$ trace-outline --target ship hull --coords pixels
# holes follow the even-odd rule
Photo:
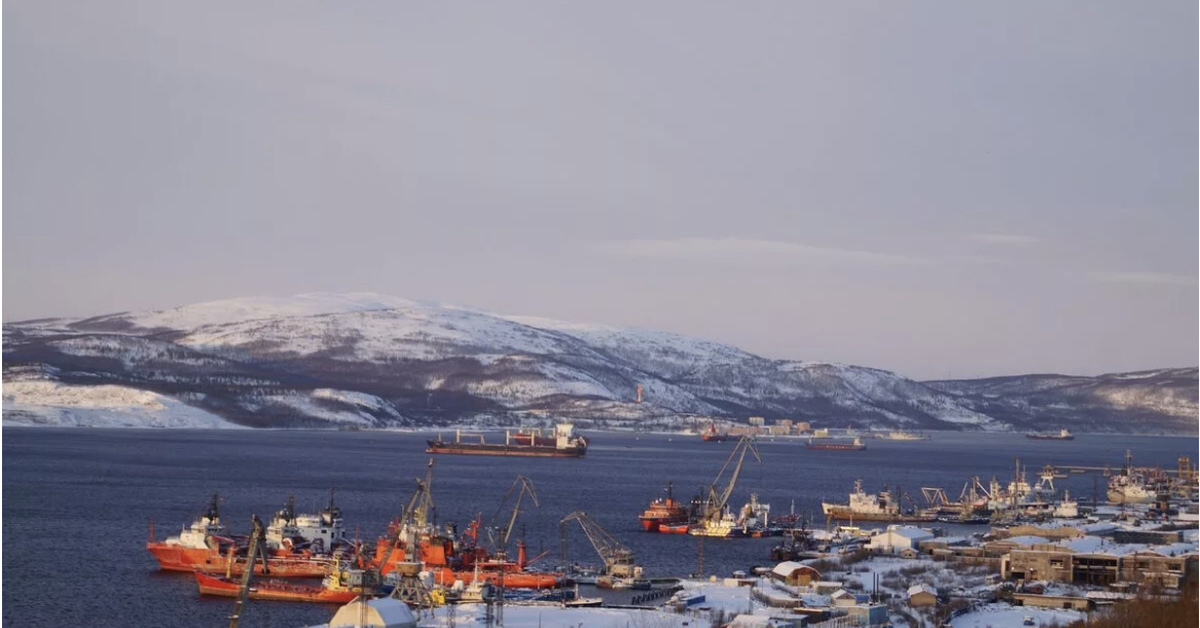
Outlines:
[[[1045,435],[1044,435],[1026,434],[1026,438],[1030,439],[1039,440],[1074,440],[1074,436]]]
[[[300,602],[332,603],[345,604],[356,598],[358,594],[351,590],[329,589],[320,586],[302,585],[271,580],[252,582],[248,592],[249,599]],[[240,592],[240,582],[196,572],[195,576],[200,594],[205,595],[229,597],[237,597]]]
[[[496,586],[502,585],[506,588],[550,589],[563,585],[563,577],[559,574],[493,570],[467,571],[457,571],[447,568],[433,569],[434,580],[440,585],[449,587],[454,585],[455,581],[461,581],[468,585],[475,582],[477,573],[479,580]]]
[[[1118,504],[1124,503],[1127,504],[1148,504],[1155,502],[1155,495],[1146,493],[1128,492],[1113,490],[1108,490],[1107,495],[1110,502]]]
[[[148,543],[147,548],[157,560],[161,570],[169,571],[216,573],[238,576],[243,573],[246,562],[245,557],[237,557],[230,563],[229,557],[208,549],[187,548],[163,543]],[[320,578],[326,575],[333,563],[329,560],[314,558],[284,558],[274,557],[269,560],[269,575],[276,577]],[[255,563],[255,573],[260,575],[264,573],[261,563]]]
[[[823,503],[824,514],[829,518],[835,520],[898,522],[931,522],[936,520],[935,516],[921,515],[909,515],[898,513],[888,513],[856,512],[848,508]]]
[[[557,448],[534,445],[513,445],[456,443],[428,440],[426,453],[437,454],[479,455],[500,456],[525,457],[580,458],[586,456],[586,447]]]

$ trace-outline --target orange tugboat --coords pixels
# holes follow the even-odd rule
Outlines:
[[[178,535],[162,541],[156,540],[152,523],[147,548],[157,560],[162,570],[171,571],[241,574],[248,562],[246,555],[248,540],[243,536],[231,536],[219,518],[219,494],[214,493],[206,512]],[[332,554],[315,551],[337,545],[344,539],[340,511],[332,505],[332,496],[330,507],[318,516],[304,515],[297,517],[289,506],[279,512],[268,529],[264,549],[269,549],[274,559],[269,575],[280,577],[324,577],[335,563]],[[254,573],[263,574],[262,567],[257,565]]]
[[[690,517],[689,509],[673,498],[673,484],[669,481],[666,488],[667,497],[653,500],[649,507],[640,515],[639,519],[644,529],[649,532],[667,532],[662,528],[688,524]]]
[[[325,577],[321,585],[307,585],[278,580],[258,580],[248,591],[249,599],[264,600],[331,603],[343,604],[351,601],[367,590],[378,589],[378,577],[376,572],[360,570],[335,570]],[[200,595],[238,597],[241,587],[239,582],[230,578],[214,576],[200,572],[194,572]],[[270,569],[273,574],[276,567],[273,560]]]

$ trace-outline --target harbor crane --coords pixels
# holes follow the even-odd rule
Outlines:
[[[635,563],[633,552],[609,533],[584,511],[575,511],[563,518],[560,523],[560,531],[563,548],[563,556],[566,561],[566,533],[568,525],[571,521],[577,521],[582,528],[604,564],[604,574],[611,578],[632,579],[642,578],[643,568]]]
[[[535,507],[540,507],[532,481],[525,476],[519,474],[506,493],[492,519],[488,532],[497,554],[499,560],[505,560],[508,544],[521,508],[523,498],[528,495]],[[524,542],[518,542],[518,564],[523,567],[525,562]],[[502,530],[500,515],[504,513],[510,502],[512,511],[507,523]]]
[[[270,575],[266,550],[265,528],[257,515],[252,514],[252,527],[247,554],[247,562],[241,577],[238,594],[233,612],[230,616],[229,628],[237,628],[243,607],[248,597],[250,589],[250,583],[253,575],[255,562],[261,558],[263,569],[263,575]]]
[[[700,521],[712,521],[720,518],[736,485],[747,452],[752,453],[755,459],[761,463],[761,458],[751,438],[744,435],[739,441],[717,475],[707,489],[707,495],[701,508]],[[718,493],[718,486],[727,471],[733,464],[727,486]],[[732,463],[736,457],[736,464]]]

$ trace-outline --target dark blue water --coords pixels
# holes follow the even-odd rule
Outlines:
[[[251,512],[267,519],[293,493],[302,511],[317,511],[333,486],[349,527],[372,542],[404,507],[428,460],[422,435],[378,432],[122,430],[7,428],[3,429],[3,624],[14,626],[224,626],[232,601],[198,597],[191,575],[160,573],[144,546],[149,518],[155,519],[159,539],[173,533],[200,513],[213,490],[223,494],[222,517],[237,532],[248,532]],[[549,459],[437,456],[432,489],[439,521],[465,524],[479,513],[489,522],[518,474],[533,480],[540,508],[527,503],[519,520],[532,555],[546,550],[551,561],[560,562],[559,520],[572,511],[584,510],[631,549],[652,576],[684,575],[697,571],[698,540],[688,536],[644,534],[636,516],[672,479],[678,498],[689,498],[714,478],[735,443],[703,443],[695,437],[594,433],[586,459]],[[737,508],[754,492],[777,512],[820,513],[821,500],[844,501],[856,478],[870,491],[894,484],[919,497],[921,486],[942,486],[953,499],[970,476],[1011,478],[1015,457],[1035,469],[1046,463],[1120,467],[1128,447],[1139,464],[1174,468],[1180,456],[1198,457],[1195,438],[1082,435],[1072,442],[1032,441],[1017,435],[939,434],[933,440],[916,442],[869,441],[869,449],[860,452],[806,451],[799,440],[760,441],[761,464],[749,458],[730,502]],[[705,540],[704,572],[723,575],[767,562],[774,539]],[[242,626],[291,628],[328,621],[334,609],[325,605],[249,602]],[[576,523],[568,531],[570,560],[595,564],[599,561]],[[1092,475],[1058,481],[1083,502],[1092,495]]]

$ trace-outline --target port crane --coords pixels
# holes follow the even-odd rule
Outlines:
[[[242,573],[239,590],[233,613],[230,616],[229,628],[237,628],[243,607],[248,597],[251,579],[253,575],[256,560],[261,559],[263,567],[263,575],[270,575],[266,550],[265,528],[258,516],[255,513],[252,517],[252,529],[247,554],[247,563]]]
[[[582,528],[604,564],[604,574],[610,578],[608,585],[612,586],[612,578],[618,578],[627,580],[641,578],[644,569],[635,563],[633,552],[609,533],[584,511],[575,511],[560,520],[560,533],[562,542],[563,558],[567,559],[566,543],[568,523],[576,520]],[[597,585],[602,584],[598,579]]]
[[[523,498],[528,495],[535,507],[540,507],[532,481],[525,476],[519,474],[504,496],[488,528],[489,537],[496,550],[496,558],[502,561],[506,559],[506,549],[520,511]],[[518,542],[518,565],[523,568],[526,559],[525,554],[524,542]],[[506,524],[502,529],[500,515],[504,513],[510,502],[512,511]]]
[[[747,452],[751,453],[757,461],[761,463],[761,458],[751,438],[744,435],[739,441],[717,475],[707,489],[707,493],[699,514],[700,523],[718,520],[722,515],[735,486],[744,462]],[[718,487],[727,471],[733,464],[727,485],[722,490],[718,491]],[[732,462],[736,459],[736,465]]]

